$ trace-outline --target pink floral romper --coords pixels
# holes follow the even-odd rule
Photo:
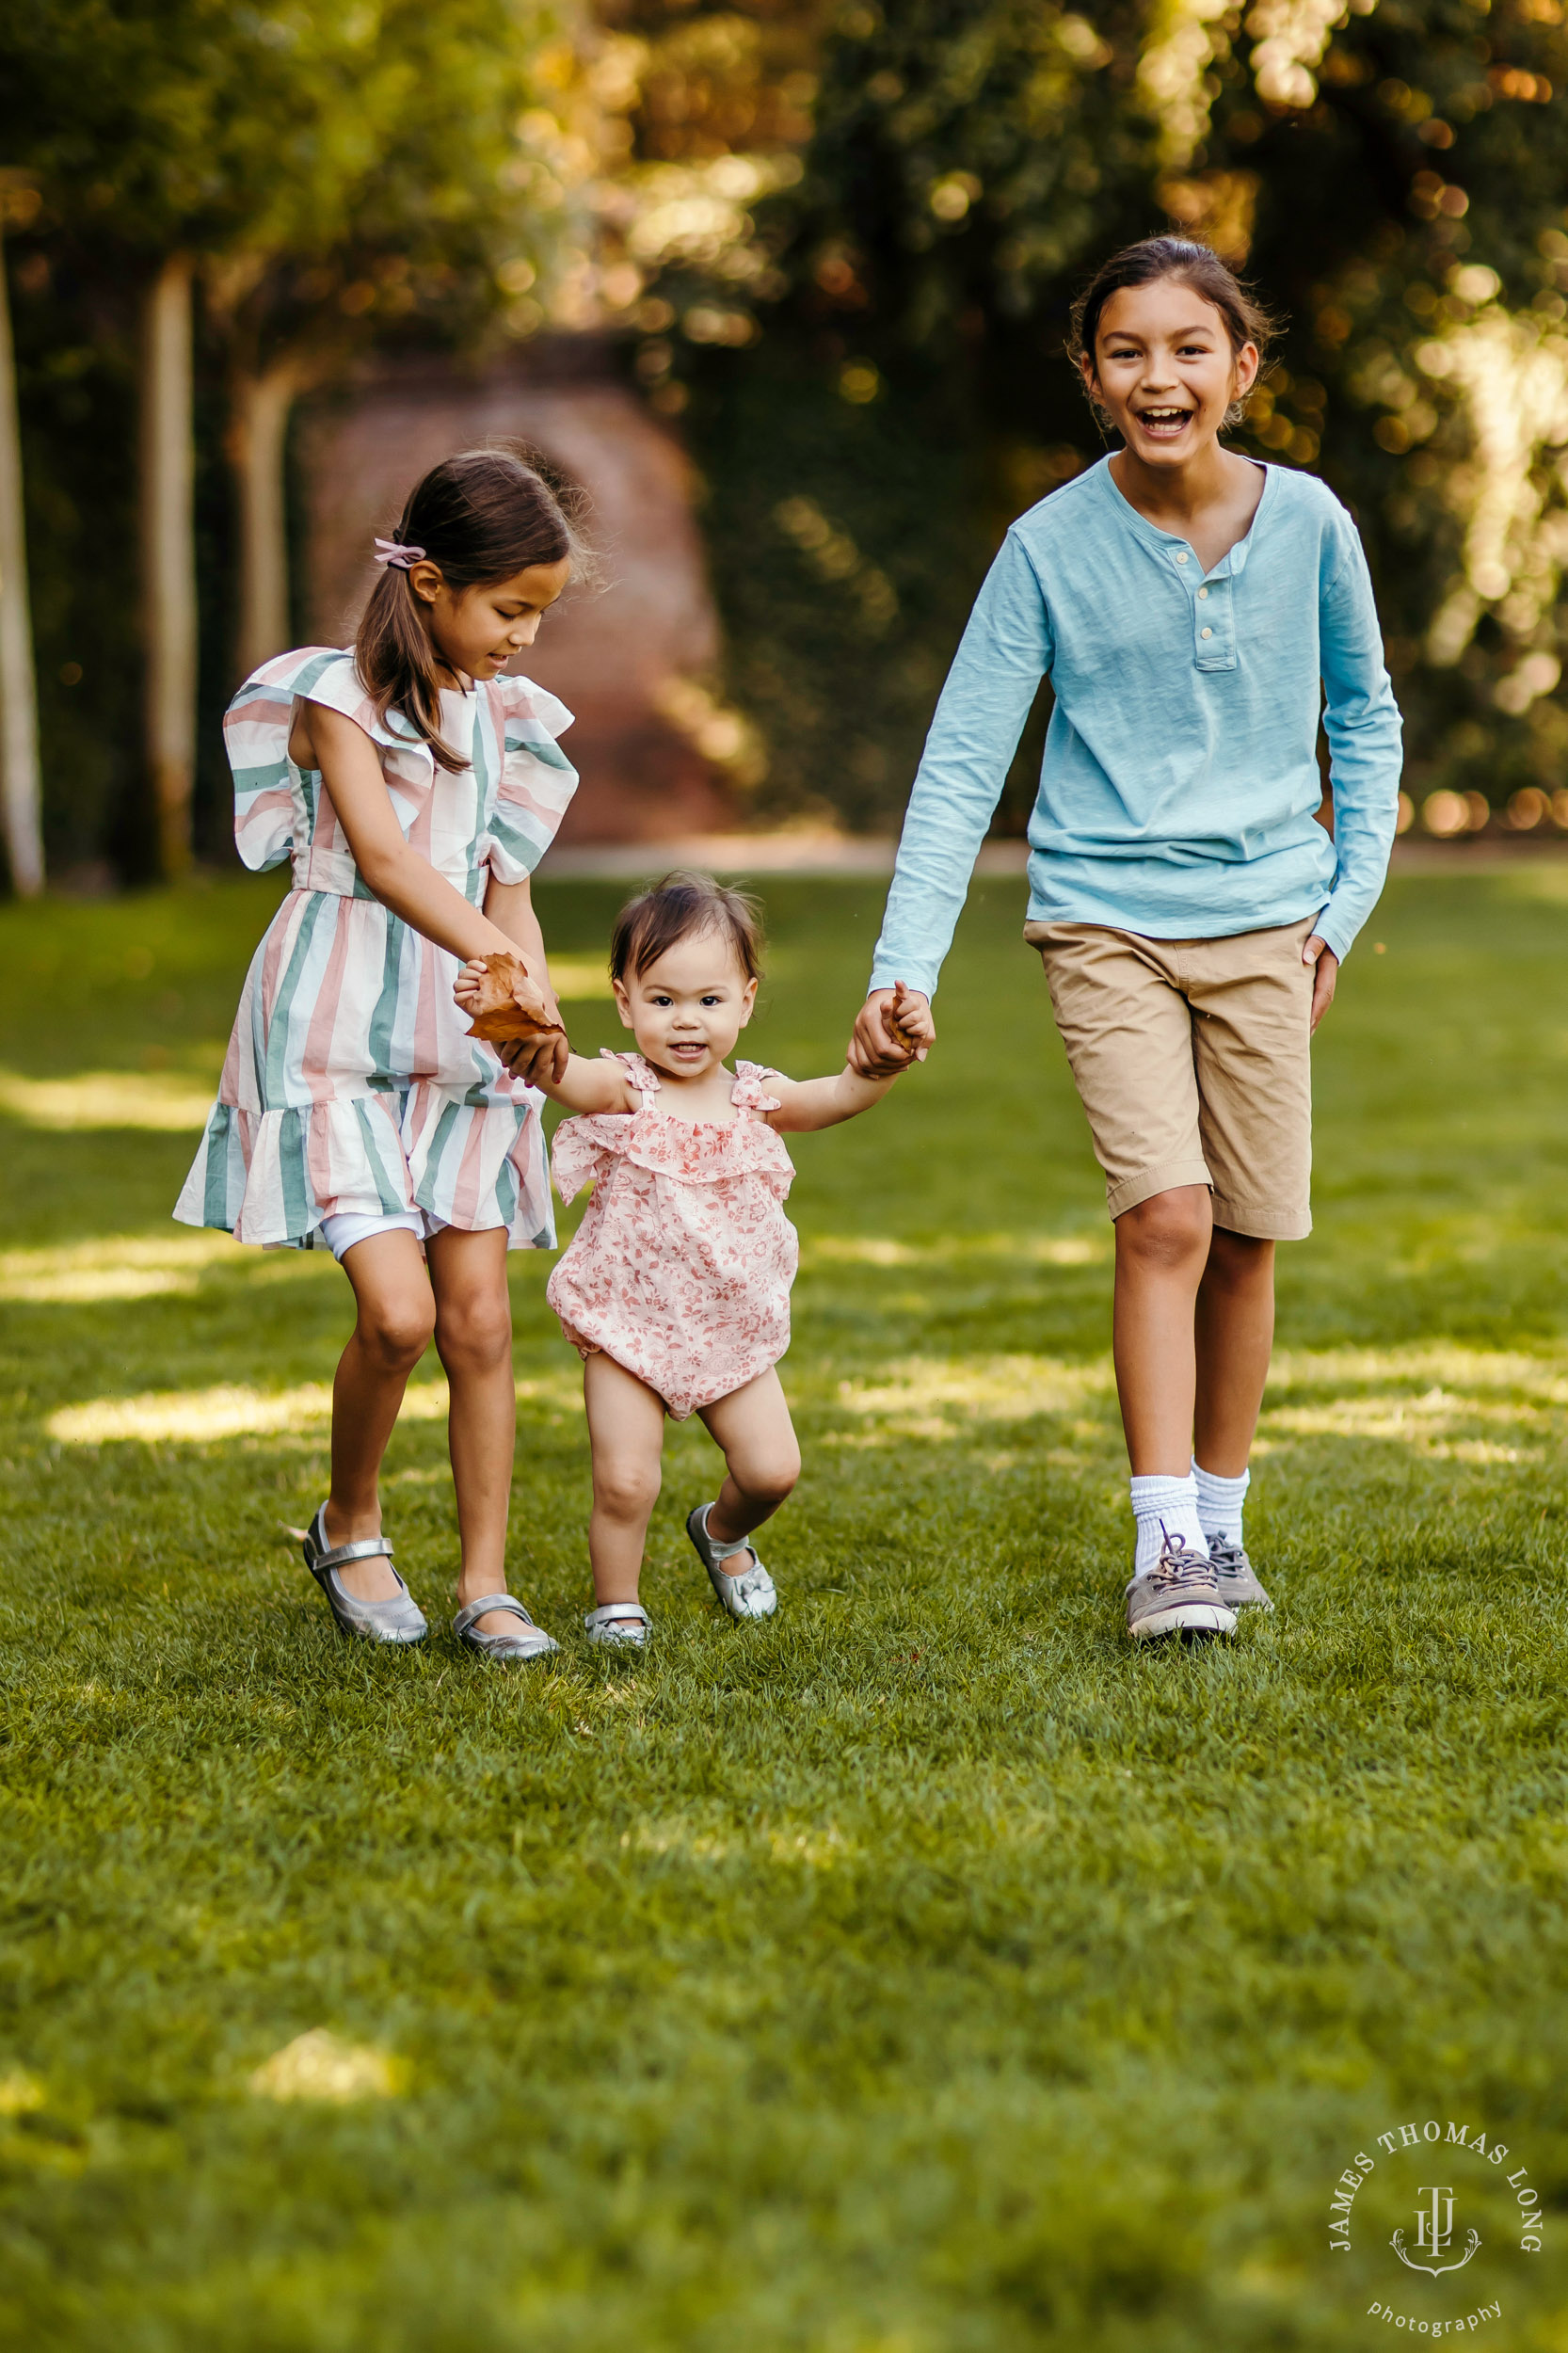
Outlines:
[[[785,1144],[758,1114],[779,1106],[763,1090],[764,1069],[743,1061],[736,1065],[733,1122],[688,1122],[658,1110],[659,1076],[642,1056],[602,1049],[643,1099],[635,1112],[579,1115],[563,1121],[554,1137],[552,1170],[564,1203],[592,1180],[596,1188],[581,1227],[552,1273],[546,1297],[573,1337],[609,1355],[660,1394],[677,1421],[731,1393],[777,1362],[790,1345],[790,1291],[798,1264],[798,1237],[782,1211],[794,1174]]]

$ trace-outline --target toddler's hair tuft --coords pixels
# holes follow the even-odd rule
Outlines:
[[[610,971],[615,982],[640,977],[669,950],[687,938],[713,933],[726,939],[747,981],[760,978],[761,927],[757,904],[749,895],[698,872],[675,871],[625,904],[616,920],[611,944]]]

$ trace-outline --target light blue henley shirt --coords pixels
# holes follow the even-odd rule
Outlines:
[[[936,709],[909,803],[870,986],[935,988],[986,830],[1041,678],[1049,676],[1055,697],[1029,836],[1030,920],[1101,924],[1160,939],[1223,936],[1314,917],[1326,944],[1343,958],[1381,892],[1396,826],[1402,741],[1364,552],[1348,512],[1320,480],[1272,465],[1250,530],[1207,575],[1187,541],[1146,521],[1116,488],[1105,459],[1044,500],[1014,523],[977,600]],[[1335,836],[1316,820],[1322,791],[1315,746],[1320,712],[1329,747]]]

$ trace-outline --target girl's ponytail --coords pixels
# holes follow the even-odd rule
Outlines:
[[[395,540],[436,564],[453,591],[504,581],[529,568],[571,559],[575,577],[585,568],[585,557],[564,496],[552,488],[536,467],[504,450],[483,449],[450,457],[426,474],[410,494],[397,525]],[[367,603],[355,637],[356,664],[379,722],[394,708],[443,769],[456,773],[466,765],[440,734],[440,665],[422,603],[411,586],[406,562],[387,561]]]

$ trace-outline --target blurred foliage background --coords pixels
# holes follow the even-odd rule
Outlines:
[[[135,508],[138,291],[175,248],[196,256],[196,552],[202,616],[198,846],[221,856],[228,807],[213,720],[236,674],[245,399],[281,370],[287,404],[388,344],[486,352],[547,334],[592,335],[693,450],[728,644],[722,693],[752,723],[735,776],[743,819],[894,826],[966,607],[1009,519],[1099,455],[1097,432],[1061,351],[1072,292],[1105,250],[1174,222],[1243,264],[1283,327],[1241,442],[1274,462],[1313,467],[1352,508],[1368,544],[1408,736],[1410,794],[1434,832],[1564,824],[1561,571],[1568,553],[1568,46],[1561,0],[1159,0],[1070,10],[1047,0],[600,0],[598,8],[379,0],[325,24],[276,0],[239,13],[202,0],[64,0],[0,30],[9,232],[51,857],[146,863]],[[1021,830],[1038,712],[998,822]]]

